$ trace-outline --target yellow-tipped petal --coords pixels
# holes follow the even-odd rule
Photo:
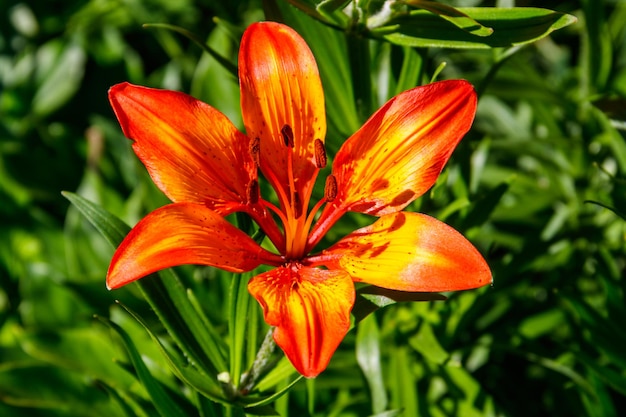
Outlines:
[[[333,173],[337,181],[337,195],[333,205],[355,211],[377,215],[399,211],[425,192],[433,185],[457,144],[469,129],[473,121],[476,108],[476,95],[472,86],[464,80],[449,80],[410,89],[391,99],[366,122],[363,127],[344,143],[333,162]]]
[[[296,369],[305,377],[315,377],[326,368],[334,352],[348,331],[350,324],[350,313],[355,297],[354,286],[348,274],[342,271],[333,271],[316,268],[292,266],[278,268],[254,277],[249,283],[248,288],[251,294],[256,298],[263,308],[265,320],[269,325],[276,327],[274,338]]]
[[[282,24],[270,22],[253,23],[245,32],[241,42],[239,57],[239,74],[241,90],[241,103],[244,122],[248,136],[260,139],[260,168],[274,187],[289,191],[288,158],[289,147],[293,153],[293,176],[296,180],[294,185],[301,202],[306,204],[315,180],[315,139],[324,140],[326,131],[324,96],[316,62],[309,48],[301,37],[292,29]]]
[[[248,138],[236,129],[232,123],[220,112],[188,95],[179,92],[149,88],[123,83],[112,87],[109,92],[109,99],[125,135],[134,141],[133,148],[148,170],[155,184],[174,202],[194,202],[204,204],[213,209],[220,210],[227,207],[246,203],[246,189],[251,180],[256,177],[256,169],[248,148]]]
[[[482,256],[472,244],[456,230],[442,222],[424,214],[403,212],[399,212],[382,216],[373,224],[352,233],[324,252],[322,256],[327,256],[331,261],[323,263],[329,268],[346,270],[355,280],[390,289],[405,291],[436,292],[471,289],[490,284],[492,280],[490,269]]]
[[[110,264],[107,276],[107,287],[111,289],[117,288],[157,271],[170,267],[186,264],[193,264],[214,266],[228,271],[237,272],[252,270],[263,262],[264,253],[269,255],[248,236],[228,222],[220,215],[202,205],[190,203],[175,203],[160,208],[150,213],[137,224],[125,238],[117,249]]]

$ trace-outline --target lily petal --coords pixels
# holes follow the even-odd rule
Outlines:
[[[476,95],[471,84],[463,80],[449,80],[414,88],[398,95],[390,100],[381,108],[352,136],[341,147],[333,163],[333,173],[337,182],[337,194],[333,205],[345,209],[379,216],[401,210],[432,187],[457,144],[470,128],[473,121],[476,108]]]
[[[291,28],[275,22],[259,22],[251,25],[245,32],[241,41],[239,57],[239,71],[242,114],[247,133],[250,138],[259,138],[260,152],[260,168],[276,190],[283,190],[288,198],[290,188],[288,154],[293,151],[293,178],[297,179],[294,188],[302,205],[307,203],[314,183],[317,170],[315,163],[315,140],[324,141],[326,130],[324,96],[317,66],[311,51],[302,38]],[[285,126],[289,126],[293,142],[286,145]],[[286,201],[284,197],[282,202],[294,205],[294,201]]]
[[[220,112],[208,105],[184,93],[149,88],[123,83],[112,87],[109,92],[109,99],[125,135],[134,141],[133,149],[146,167],[156,185],[174,202],[184,201],[205,204],[210,208],[218,210],[246,203],[246,190],[252,179],[256,177],[256,168],[248,147],[249,140]]]
[[[272,254],[263,250],[257,243],[218,214],[202,205],[191,203],[174,203],[155,210],[142,219],[125,238],[115,252],[107,274],[107,288],[112,289],[117,288],[154,272],[170,267],[186,264],[193,264],[214,266],[228,271],[239,272],[252,270],[263,262],[272,262]]]
[[[389,289],[405,291],[438,292],[471,289],[492,283],[491,272],[483,257],[469,241],[453,228],[438,220],[420,213],[399,212],[380,217],[375,223],[350,234],[322,253],[322,257],[328,257],[331,261],[323,263],[329,268],[336,268],[344,270],[350,274],[355,282],[364,282]]]
[[[297,266],[287,266],[278,268],[254,277],[248,284],[249,291],[261,305],[264,311],[265,322],[276,327],[274,338],[296,369],[306,377],[315,377],[327,367],[332,355],[350,328],[350,313],[355,297],[354,286],[348,274],[344,272]]]

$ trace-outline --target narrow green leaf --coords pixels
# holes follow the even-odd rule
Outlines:
[[[103,344],[102,340],[109,336],[107,332],[101,325],[94,327],[82,327],[56,330],[53,338],[49,332],[38,332],[28,331],[20,332],[19,339],[21,348],[32,357],[69,369],[75,370],[91,377],[105,382],[117,390],[130,390],[137,380],[122,368],[117,366],[111,366],[111,358],[118,357],[121,352],[115,345]]]
[[[268,405],[263,405],[256,407],[249,407],[245,409],[246,417],[249,416],[281,416],[272,406]]]
[[[351,0],[322,0],[317,6],[317,10],[326,13],[332,13],[338,10],[345,8],[349,4]]]
[[[83,374],[53,365],[49,365],[36,361],[29,360],[9,363],[3,361],[0,371],[0,412],[4,411],[2,406],[9,405],[16,407],[16,416],[75,416],[106,417],[122,415],[122,409],[105,394],[102,389],[89,381]],[[142,410],[135,410],[134,417],[147,417],[147,413],[142,415]]]
[[[174,351],[166,348],[158,337],[150,328],[141,316],[123,304],[120,304],[147,332],[169,364],[171,369],[176,376],[200,393],[213,401],[226,404],[227,402],[217,382],[217,379],[211,377],[192,366],[189,365],[187,360]]]
[[[493,189],[488,191],[487,194],[472,204],[469,212],[463,221],[462,229],[466,230],[472,227],[480,226],[486,222],[510,187],[510,182],[505,182],[500,184]]]
[[[307,15],[321,22],[326,25],[333,26],[338,29],[344,28],[347,23],[349,17],[339,10],[341,3],[346,1],[329,0],[323,1],[317,4],[309,1],[287,0],[285,3],[290,5]],[[281,6],[282,2],[278,2],[277,6]],[[267,2],[271,4],[275,2]],[[280,10],[284,10],[282,6]]]
[[[356,300],[352,312],[356,322],[360,321],[378,309],[401,301],[408,302],[443,300],[447,298],[440,293],[412,292],[407,292],[391,290],[373,286],[367,286],[358,290]]]
[[[482,37],[476,36],[461,29],[454,24],[426,10],[418,10],[412,11],[407,15],[400,15],[392,20],[386,25],[371,31],[372,36],[383,38],[395,44],[416,47],[467,48],[482,48],[507,47],[530,43],[549,35],[553,31],[560,29],[575,22],[576,18],[570,15],[539,8],[485,8],[462,8],[456,9],[485,26],[493,28],[493,33],[489,36]]]
[[[223,370],[218,368],[218,364],[211,360],[214,341],[196,314],[193,306],[187,296],[186,289],[172,269],[159,271],[158,275],[152,275],[136,282],[148,302],[168,332],[180,348],[195,365],[201,368],[208,374],[216,377]]]
[[[237,77],[238,75],[237,65],[233,63],[228,59],[224,57],[208,45],[194,34],[183,28],[174,25],[162,23],[149,23],[142,26],[145,28],[161,28],[176,32],[188,38],[199,46],[210,55],[234,76]]]
[[[300,375],[287,385],[281,389],[277,391],[271,395],[261,400],[256,401],[247,405],[246,407],[260,407],[271,404],[281,397],[286,393],[298,382],[304,377]]]
[[[406,0],[405,3],[418,8],[430,11],[431,12],[450,22],[461,29],[476,36],[488,36],[493,33],[493,29],[482,25],[478,22],[459,10],[451,6],[433,1],[425,0]]]
[[[409,341],[410,345],[424,356],[428,360],[439,365],[443,365],[446,362],[450,355],[440,344],[430,324],[426,322],[422,322],[418,333],[411,337]]]
[[[423,76],[424,59],[416,49],[408,47],[403,47],[402,49],[404,56],[400,73],[397,83],[395,94],[396,95],[402,92],[410,89],[421,84],[422,74]]]
[[[269,373],[257,384],[256,389],[261,392],[269,391],[279,384],[283,383],[286,380],[296,373],[296,372],[293,366],[286,357],[283,357]],[[298,379],[302,378],[301,377],[297,378]]]
[[[615,408],[614,401],[615,396],[611,389],[605,385],[601,378],[592,373],[587,378],[591,385],[592,385],[593,393],[582,392],[582,401],[586,412],[584,415],[592,416],[596,415],[604,417],[619,417],[618,413]]]
[[[626,332],[619,324],[605,318],[597,311],[584,302],[573,297],[566,297],[565,299],[570,307],[581,321],[586,331],[583,333],[588,341],[611,361],[619,367],[626,368],[626,359],[623,354],[623,346],[626,346]]]
[[[66,104],[76,93],[79,89],[83,78],[87,59],[87,55],[78,42],[73,42],[67,45],[57,44],[58,40],[53,40],[43,48],[50,46],[49,50],[54,49],[58,51],[59,55],[55,60],[54,66],[42,75],[45,76],[34,97],[32,103],[32,110],[38,116],[46,116]]]
[[[117,247],[121,243],[125,236],[130,231],[130,227],[118,218],[97,205],[74,193],[66,191],[60,193],[73,204],[101,234],[113,247]]]
[[[247,278],[250,278],[249,273],[244,273],[233,277],[229,295],[229,325],[230,347],[230,373],[231,383],[236,387],[240,386],[241,376],[245,366],[244,364],[245,343],[245,338],[247,326],[247,318],[250,295],[247,290]]]
[[[404,414],[403,410],[395,409],[393,410],[389,410],[374,414],[368,417],[395,417],[400,416]]]
[[[394,376],[390,381],[391,404],[403,408],[403,415],[408,416],[419,416],[418,400],[426,397],[417,390],[418,384],[414,370],[415,363],[413,358],[415,355],[404,345],[392,344],[390,352],[390,362],[389,367]]]
[[[126,417],[148,417],[144,410],[141,409],[140,405],[135,402],[130,395],[124,395],[117,390],[102,381],[100,381],[99,387],[105,391],[109,396],[120,408],[124,414],[122,414]]]
[[[223,342],[214,326],[207,317],[195,295],[191,290],[187,290],[187,294],[191,305],[194,309],[195,314],[199,321],[202,325],[210,339],[211,340],[200,340],[209,359],[215,366],[219,372],[227,371],[227,367],[222,348],[225,348]]]
[[[352,83],[357,114],[362,123],[374,112],[374,103],[372,83],[370,55],[370,47],[368,39],[355,36],[347,36],[348,48],[348,54],[350,65]]]
[[[533,353],[528,352],[524,352],[527,359],[555,372],[556,372],[568,378],[588,394],[590,395],[594,395],[594,391],[592,387],[585,377],[579,373],[572,367],[549,358],[543,357]]]
[[[375,316],[371,316],[361,321],[357,328],[356,345],[356,359],[368,383],[372,406],[372,413],[378,413],[383,412],[387,407],[388,400],[383,379],[381,360],[380,341],[380,336],[377,322]]]
[[[576,359],[580,361],[599,377],[604,382],[623,395],[626,396],[626,376],[619,372],[603,364],[598,363],[597,359],[591,357],[583,352],[576,352]]]
[[[186,414],[167,393],[156,379],[152,377],[140,354],[137,350],[129,335],[119,326],[113,322],[103,317],[97,317],[102,323],[106,325],[117,333],[121,339],[127,351],[139,378],[149,394],[154,405],[157,410],[162,417],[177,417],[175,416],[185,417]]]
[[[583,78],[583,85],[587,90],[584,94],[589,95],[599,92],[606,91],[607,85],[611,76],[614,61],[613,52],[614,45],[611,41],[611,37],[606,23],[605,8],[596,0],[583,0],[580,2],[584,16],[585,30],[582,31],[582,46],[581,50],[583,57],[581,70]]]
[[[197,365],[202,367],[207,373],[215,375],[226,370],[225,366],[214,353],[214,346],[218,343],[207,330],[189,298],[183,284],[172,270],[164,270],[136,282],[142,293],[169,333],[187,357]],[[131,228],[116,217],[97,205],[73,193],[65,192],[62,194],[71,201],[85,216],[113,247],[117,247]]]

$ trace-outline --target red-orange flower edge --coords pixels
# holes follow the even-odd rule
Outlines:
[[[239,131],[221,112],[183,93],[148,88],[122,83],[110,88],[109,99],[125,135],[133,141],[133,148],[156,184],[173,202],[150,213],[133,228],[114,254],[107,276],[107,286],[114,289],[161,269],[184,264],[208,265],[234,272],[250,271],[262,264],[276,267],[251,279],[247,287],[263,308],[265,321],[276,328],[273,337],[297,370],[303,375],[312,378],[324,370],[348,329],[355,296],[354,281],[402,291],[445,291],[471,289],[491,283],[490,269],[475,247],[451,227],[426,215],[401,210],[432,187],[455,147],[473,123],[477,97],[471,84],[462,80],[443,81],[411,89],[389,100],[355,133],[347,139],[335,157],[331,172],[325,180],[325,195],[319,202],[310,201],[318,174],[328,161],[324,145],[326,122],[323,91],[315,59],[303,39],[289,27],[277,23],[263,22],[250,25],[242,38],[239,56],[241,105],[246,134]],[[355,231],[321,252],[311,253],[329,229],[349,210],[379,217],[373,224]],[[236,211],[248,213],[268,237],[275,250],[267,250],[223,218]],[[259,191],[259,170],[274,190],[278,205],[268,201]]]

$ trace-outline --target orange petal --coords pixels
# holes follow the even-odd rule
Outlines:
[[[239,272],[252,270],[273,255],[266,252],[249,237],[218,214],[202,205],[191,203],[175,203],[160,208],[147,215],[135,226],[118,247],[111,262],[107,276],[107,287],[112,290],[154,272],[170,267],[186,264],[194,264],[214,266],[228,271]]]
[[[308,267],[289,266],[278,268],[254,277],[248,284],[249,291],[261,305],[264,311],[265,322],[276,327],[274,338],[296,369],[305,377],[315,377],[326,368],[334,352],[348,331],[350,324],[350,313],[355,297],[354,287],[348,274],[342,271],[334,271]]]
[[[248,148],[249,141],[222,113],[188,95],[179,92],[154,89],[123,83],[112,87],[109,92],[109,99],[125,135],[134,141],[133,148],[148,170],[155,184],[174,202],[193,202],[205,204],[210,208],[220,210],[223,206],[246,203],[246,188],[257,172]]]
[[[262,171],[276,189],[282,189],[289,197],[288,155],[289,149],[285,143],[283,129],[287,124],[293,132],[293,174],[296,179],[295,189],[302,204],[307,204],[317,171],[315,163],[315,139],[324,141],[326,130],[324,96],[316,62],[310,50],[302,38],[291,28],[275,22],[254,23],[246,30],[241,41],[239,57],[239,74],[241,89],[241,103],[244,122],[249,138],[260,138],[260,162]]]
[[[333,162],[333,173],[337,181],[337,194],[334,204],[355,211],[377,215],[381,215],[399,211],[425,192],[433,185],[455,147],[471,126],[476,108],[476,95],[472,86],[463,79],[439,82],[409,90],[391,99],[368,120],[365,125],[344,143]]]
[[[339,268],[349,273],[355,281],[364,282],[389,289],[405,291],[429,291],[436,292],[471,289],[492,283],[491,273],[485,260],[472,244],[458,232],[446,224],[424,214],[404,212],[399,212],[383,216],[373,224],[352,233],[324,252],[322,257],[327,256],[332,260],[323,263],[329,268]]]

